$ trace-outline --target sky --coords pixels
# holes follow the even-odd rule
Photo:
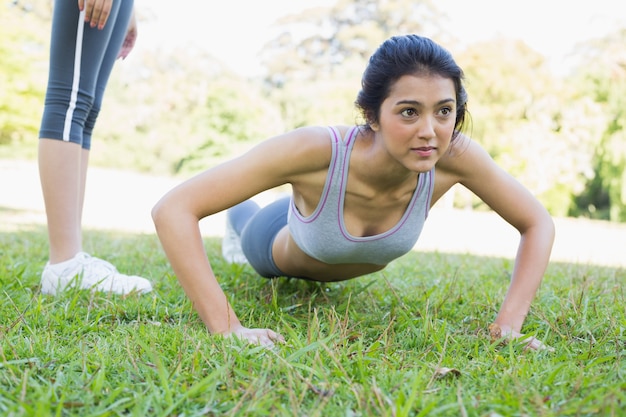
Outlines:
[[[234,71],[244,76],[259,73],[257,55],[264,43],[271,39],[273,23],[282,16],[303,11],[312,7],[333,5],[337,0],[253,0],[219,1],[219,7],[214,0],[187,0],[183,2],[168,0],[135,0],[139,14],[140,46],[151,47],[167,44],[198,45],[225,63]],[[449,16],[450,20],[446,29],[455,37],[469,44],[481,40],[486,40],[499,36],[524,40],[531,48],[544,55],[557,71],[563,70],[568,56],[578,42],[603,35],[619,27],[626,28],[626,3],[622,0],[527,0],[523,1],[501,0],[435,0],[436,5]],[[141,15],[151,17],[142,22]]]

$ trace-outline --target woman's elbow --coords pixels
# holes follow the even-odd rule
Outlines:
[[[548,216],[546,228],[546,233],[549,235],[551,244],[553,244],[555,239],[556,233],[556,229],[555,224],[552,217]]]
[[[170,201],[166,195],[154,205],[151,211],[151,216],[157,232],[172,221],[170,220],[176,216],[172,213],[175,211],[174,205]]]
[[[532,216],[527,218],[527,221],[521,226],[517,228],[521,236],[529,237],[533,237],[533,239],[541,239],[546,244],[553,245],[556,231],[555,225],[552,217],[546,209],[538,206],[536,210],[532,212]]]
[[[552,217],[546,209],[543,209],[541,215],[537,219],[536,224],[537,228],[548,242],[552,245],[554,241],[556,233],[556,229],[554,221]]]

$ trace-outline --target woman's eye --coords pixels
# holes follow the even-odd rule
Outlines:
[[[445,107],[447,108],[442,108],[440,111],[442,115],[446,116],[452,113],[452,110],[453,109]]]
[[[406,109],[402,111],[401,114],[406,117],[411,117],[417,115],[417,112],[414,110],[416,109]]]

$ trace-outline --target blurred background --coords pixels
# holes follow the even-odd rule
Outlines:
[[[465,72],[472,122],[467,133],[487,148],[496,161],[534,192],[554,216],[587,218],[626,222],[626,6],[619,0],[528,0],[521,3],[497,0],[443,0],[433,1],[395,0],[239,0],[234,2],[146,0],[135,0],[140,34],[134,51],[114,69],[95,133],[91,163],[96,166],[170,177],[186,177],[245,150],[267,137],[304,125],[350,124],[359,121],[353,105],[368,57],[384,39],[397,34],[415,33],[430,37],[451,51]],[[0,161],[36,161],[37,137],[47,76],[47,64],[52,4],[50,0],[3,0],[0,4]],[[464,189],[457,189],[444,204],[481,211],[487,209]]]

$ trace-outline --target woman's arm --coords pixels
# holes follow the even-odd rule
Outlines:
[[[159,238],[175,274],[200,317],[211,333],[233,334],[250,341],[270,345],[277,340],[282,340],[282,336],[269,329],[248,329],[241,324],[219,284],[206,255],[198,223],[203,218],[229,208],[261,192],[289,182],[292,176],[303,175],[299,160],[309,163],[325,152],[311,152],[311,143],[319,142],[310,137],[310,131],[302,130],[274,138],[262,143],[240,157],[208,170],[184,182],[167,193],[153,208],[152,215]],[[330,155],[330,140],[326,138],[327,148]]]
[[[117,58],[125,59],[130,53],[134,47],[137,39],[138,33],[137,22],[134,7],[130,18],[127,30],[124,41],[122,45],[118,54]]]
[[[520,337],[521,329],[548,265],[555,234],[554,222],[548,212],[532,194],[516,180],[498,166],[482,147],[462,135],[456,149],[450,156],[443,157],[438,165],[444,173],[444,178],[450,178],[451,172],[457,181],[472,191],[520,233],[520,241],[509,288],[495,321],[501,330],[503,336]],[[540,341],[533,339],[528,341],[531,348],[541,347]]]

